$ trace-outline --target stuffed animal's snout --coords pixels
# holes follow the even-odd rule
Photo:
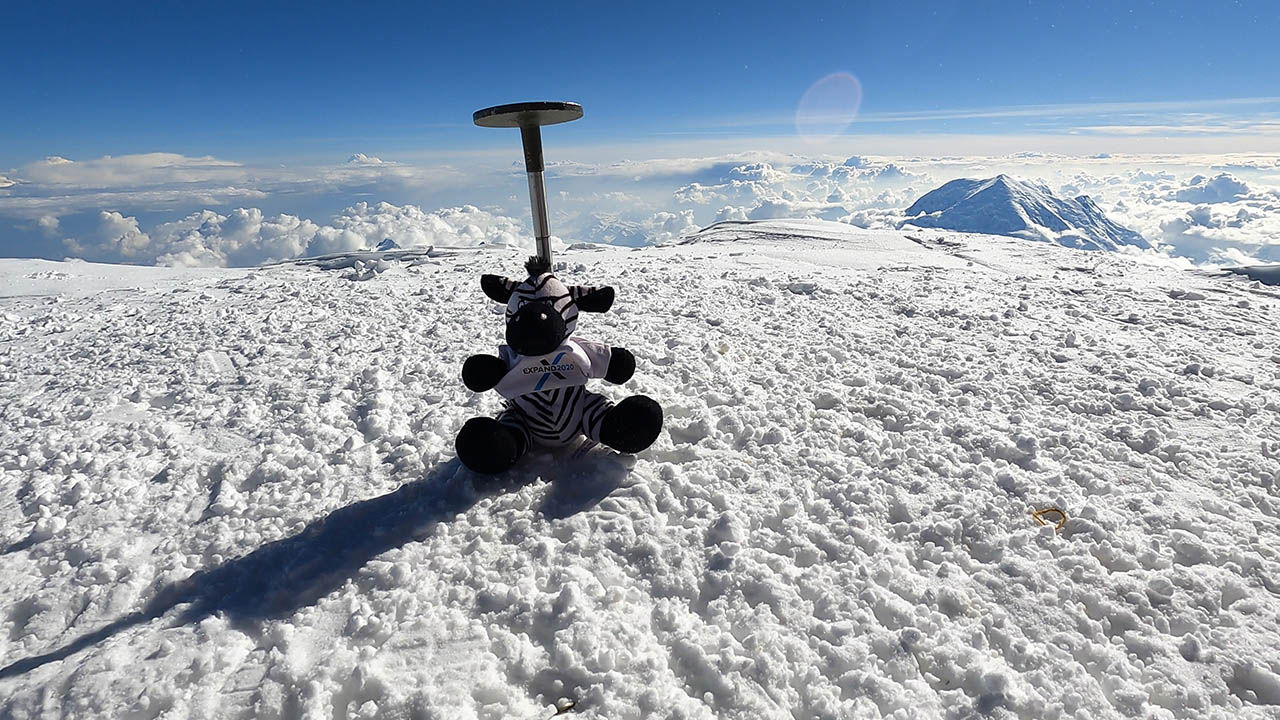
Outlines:
[[[559,346],[568,334],[566,323],[562,316],[548,301],[533,301],[525,304],[507,320],[506,331],[506,342],[518,355],[531,356],[545,355],[552,352]]]

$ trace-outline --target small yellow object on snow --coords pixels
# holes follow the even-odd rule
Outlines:
[[[1057,515],[1056,519],[1051,516],[1048,520],[1054,522],[1055,530],[1060,530],[1065,526],[1067,519],[1065,512],[1058,508],[1054,507],[1050,507],[1031,511],[1032,515],[1040,525],[1048,525],[1045,515]]]

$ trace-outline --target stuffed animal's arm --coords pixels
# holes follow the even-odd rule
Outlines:
[[[587,368],[586,377],[591,378],[599,378],[614,384],[624,383],[633,376],[636,364],[634,355],[627,349],[620,347],[611,347],[602,343],[575,338],[574,340],[587,359]]]
[[[496,387],[508,371],[508,364],[500,358],[492,355],[477,354],[469,357],[464,363],[462,371],[463,381],[467,388],[475,392],[484,392]]]

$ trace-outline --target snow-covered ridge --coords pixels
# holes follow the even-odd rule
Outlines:
[[[532,456],[506,476],[483,481],[453,461],[452,436],[468,416],[497,411],[498,398],[466,392],[458,375],[463,358],[501,342],[501,310],[479,292],[479,273],[517,271],[523,252],[498,246],[432,256],[392,250],[316,264],[213,271],[0,260],[0,281],[30,283],[24,296],[0,299],[0,716],[546,718],[565,697],[584,718],[974,717],[1273,718],[1280,703],[1280,535],[1275,487],[1280,475],[1280,297],[1244,278],[1186,273],[1126,256],[936,230],[864,231],[834,223],[781,221],[715,225],[694,242],[633,250],[597,247],[558,253],[563,278],[616,286],[615,309],[582,320],[581,335],[633,349],[639,368],[622,393],[645,392],[665,404],[667,424],[655,447],[632,459],[605,452]],[[1062,529],[1039,525],[1030,512],[1054,506],[1067,514]],[[351,277],[358,263],[386,266],[368,278]]]
[[[947,183],[921,197],[905,211],[907,218],[901,225],[979,233],[1016,236],[1057,243],[1069,247],[1098,250],[1115,250],[1123,246],[1149,248],[1150,244],[1137,233],[1110,220],[1088,196],[1082,195],[1072,199],[1059,198],[1045,185],[1016,179],[1003,174],[986,180],[958,179]]]
[[[1244,276],[1267,285],[1280,285],[1280,264],[1273,264],[1269,265],[1249,266],[1226,268],[1230,272]]]

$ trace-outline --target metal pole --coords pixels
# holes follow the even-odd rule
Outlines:
[[[534,232],[538,257],[550,265],[552,256],[544,179],[544,165],[540,129],[537,125],[522,125],[520,128],[528,180]]]
[[[576,103],[566,102],[527,102],[501,105],[479,110],[473,113],[473,120],[478,127],[520,128],[529,188],[533,225],[535,235],[537,258],[550,265],[552,256],[544,179],[544,165],[540,126],[568,122],[581,118],[583,114],[582,107]]]

